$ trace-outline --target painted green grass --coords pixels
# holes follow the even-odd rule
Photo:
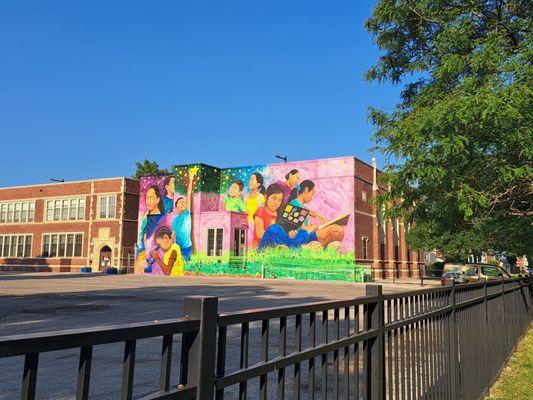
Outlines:
[[[489,399],[519,400],[533,399],[533,323],[524,337],[518,345],[516,350],[512,356],[495,384],[491,389]]]
[[[259,277],[263,275],[268,278],[304,279],[350,281],[363,282],[370,274],[370,267],[364,266],[359,266],[354,263],[354,253],[340,254],[331,249],[319,250],[302,249],[295,251],[290,251],[274,249],[260,253],[251,253],[243,257],[231,257],[228,252],[224,252],[221,257],[207,257],[204,253],[195,254],[185,269],[192,273],[211,275],[233,275]]]

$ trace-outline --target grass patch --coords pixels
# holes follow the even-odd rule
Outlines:
[[[530,325],[530,328],[518,345],[516,350],[511,357],[507,365],[503,370],[495,385],[491,389],[489,399],[501,399],[505,400],[510,399],[516,400],[521,399],[533,399],[533,325]]]

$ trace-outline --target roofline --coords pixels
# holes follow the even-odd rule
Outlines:
[[[179,167],[184,167],[192,165],[199,165],[215,169],[222,170],[237,168],[246,168],[259,166],[272,165],[291,164],[308,162],[328,160],[353,159],[358,161],[364,164],[370,168],[374,168],[371,164],[357,157],[349,155],[349,156],[328,157],[324,158],[311,159],[301,160],[297,160],[285,162],[262,163],[247,165],[242,165],[223,167],[219,167],[204,163],[200,162],[192,162],[190,163],[173,165],[172,170]],[[144,177],[161,176],[172,175],[170,174],[147,174],[142,176]],[[375,169],[381,174],[384,172],[378,168]]]
[[[16,186],[0,187],[0,190],[15,189],[44,186],[52,186],[79,183],[97,181],[103,181],[119,179],[126,179],[132,181],[138,181],[137,179],[125,177],[111,177],[109,178],[100,178],[81,180],[72,181],[58,182],[44,183],[38,184],[24,185]]]

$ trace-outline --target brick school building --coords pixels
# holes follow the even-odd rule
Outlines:
[[[137,216],[139,193],[139,181],[121,177],[79,181],[0,188],[0,270],[19,270],[76,272],[84,266],[91,266],[93,271],[103,270],[109,267],[123,268],[129,265],[133,266],[134,252],[137,230]]]

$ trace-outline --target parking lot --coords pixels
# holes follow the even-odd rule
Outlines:
[[[136,275],[118,276],[94,274],[0,273],[0,336],[106,325],[175,318],[183,316],[183,298],[190,295],[219,296],[219,310],[223,312],[253,308],[270,307],[307,302],[343,299],[364,295],[366,285],[340,282],[302,281],[266,279],[218,277],[188,277],[144,276]],[[75,397],[75,386],[79,349],[45,353],[40,360],[38,382],[38,398],[69,399]],[[122,343],[95,347],[91,385],[91,398],[110,399],[118,397],[122,375],[121,362],[123,350]],[[135,397],[151,392],[157,388],[159,374],[160,338],[141,340],[138,345],[135,379]],[[10,399],[19,397],[23,358],[0,359],[0,399]],[[383,285],[384,293],[407,291],[415,289],[414,285]],[[230,352],[228,356],[238,360],[239,354]],[[177,369],[177,362],[172,366]]]

